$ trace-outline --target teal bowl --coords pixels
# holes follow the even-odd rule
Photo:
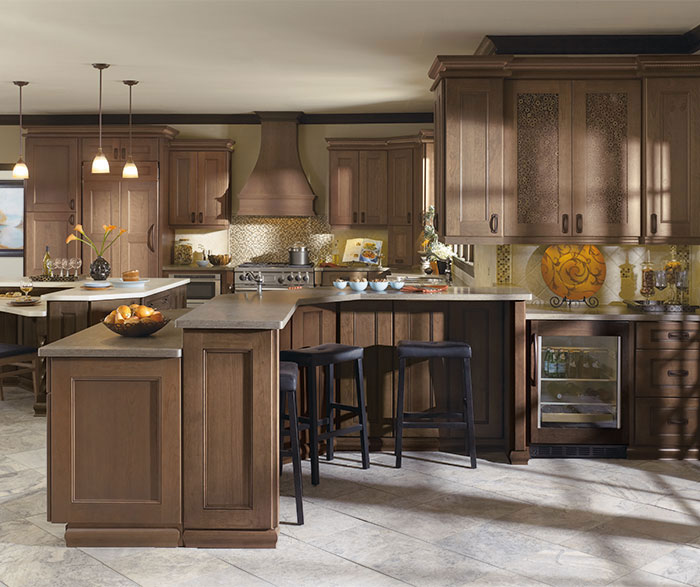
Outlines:
[[[396,281],[390,281],[389,283],[393,289],[397,290],[401,290],[404,287],[405,283],[403,280],[398,280]]]
[[[389,284],[387,281],[382,282],[376,281],[371,281],[373,282],[369,282],[369,286],[370,286],[372,290],[381,292],[386,290]]]
[[[348,283],[351,289],[354,291],[358,292],[363,291],[367,288],[368,282],[366,281],[358,281],[360,282],[353,281],[349,281]]]

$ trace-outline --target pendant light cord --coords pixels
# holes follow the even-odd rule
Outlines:
[[[103,70],[101,67],[99,70],[99,149],[102,150],[102,74]]]
[[[132,93],[133,85],[129,85],[129,156],[132,156]]]
[[[19,137],[19,148],[20,158],[22,158],[23,154],[22,131],[22,123],[23,119],[22,110],[22,85],[19,85],[19,130],[20,128]]]

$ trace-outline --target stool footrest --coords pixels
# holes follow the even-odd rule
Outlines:
[[[430,422],[426,422],[404,421],[403,426],[406,428],[467,428],[467,424],[463,422],[448,421]]]
[[[334,437],[339,436],[343,436],[355,432],[362,431],[362,425],[354,425],[329,432],[321,433],[317,436],[319,440],[323,440]]]
[[[410,413],[404,412],[403,417],[410,420],[427,419],[436,419],[440,418],[444,419],[453,418],[458,418],[463,421],[464,416],[464,412],[420,412]]]
[[[330,403],[329,407],[333,409],[338,409],[355,413],[359,413],[360,409],[357,407],[343,404],[335,403]]]

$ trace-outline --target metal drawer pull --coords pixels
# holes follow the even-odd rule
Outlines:
[[[494,234],[498,233],[498,215],[493,213],[490,217],[489,224],[490,232]]]
[[[690,337],[690,333],[687,331],[675,331],[671,332],[668,332],[668,335],[667,335],[669,339],[673,339],[688,340]]]
[[[583,218],[581,214],[577,214],[576,217],[576,232],[578,233],[582,233],[583,229]]]
[[[191,222],[194,223],[195,221],[195,212],[192,212],[191,215]]]
[[[117,160],[119,159],[118,149],[116,146],[114,149],[114,159]]]
[[[654,214],[651,214],[651,232],[652,234],[656,234],[658,229],[658,217],[656,213],[652,213]]]
[[[407,215],[407,224],[411,224],[411,212],[408,212]]]
[[[566,213],[562,215],[562,233],[567,234],[569,231],[569,217]]]
[[[685,377],[689,375],[689,371],[688,371],[684,369],[680,369],[678,370],[667,370],[667,375],[673,377]]]
[[[686,425],[688,424],[688,420],[687,418],[679,419],[675,419],[671,418],[667,420],[667,423],[673,425]]]

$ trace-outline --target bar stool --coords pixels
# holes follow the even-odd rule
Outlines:
[[[471,347],[467,343],[450,341],[434,342],[412,341],[401,341],[398,346],[399,372],[396,427],[396,468],[401,468],[403,428],[462,428],[466,430],[465,438],[466,450],[471,459],[471,467],[476,468],[476,456],[472,391],[470,362],[471,356]],[[420,412],[410,413],[404,412],[404,387],[406,362],[408,358],[430,359],[434,358],[445,359],[462,359],[463,369],[463,396],[464,410],[459,412]],[[454,418],[460,418],[459,422]]]
[[[6,343],[0,343],[0,401],[4,401],[4,393],[2,380],[6,377],[13,377],[28,373],[32,373],[32,382],[35,401],[38,394],[39,382],[39,363],[40,359],[37,355],[37,349],[33,347]],[[10,371],[3,371],[4,366],[10,366],[15,368]]]
[[[280,352],[280,360],[293,362],[306,370],[306,394],[308,399],[309,417],[298,417],[300,423],[309,425],[310,443],[310,452],[312,485],[319,484],[319,443],[323,440],[327,440],[326,456],[329,461],[333,459],[333,441],[335,437],[360,432],[362,455],[362,469],[369,468],[368,436],[363,379],[363,359],[364,349],[361,347],[332,343]],[[334,396],[334,364],[354,361],[354,372],[357,401],[358,406],[353,406],[337,403]],[[316,367],[325,367],[325,385],[326,413],[324,418],[318,418],[316,375]],[[337,416],[341,410],[358,416],[359,424],[336,430],[334,426],[334,410]],[[318,430],[325,425],[327,430],[324,434]]]
[[[308,425],[300,425],[297,416],[297,398],[296,394],[298,371],[298,366],[291,362],[279,362],[280,396],[280,475],[282,471],[282,457],[291,457],[293,465],[294,488],[296,504],[297,522],[300,526],[304,524],[302,496],[302,482],[301,463],[299,445],[299,430],[308,428]],[[290,436],[290,449],[284,449],[284,440],[286,436]],[[289,421],[289,428],[285,427],[284,421]],[[287,406],[285,410],[285,401]]]

